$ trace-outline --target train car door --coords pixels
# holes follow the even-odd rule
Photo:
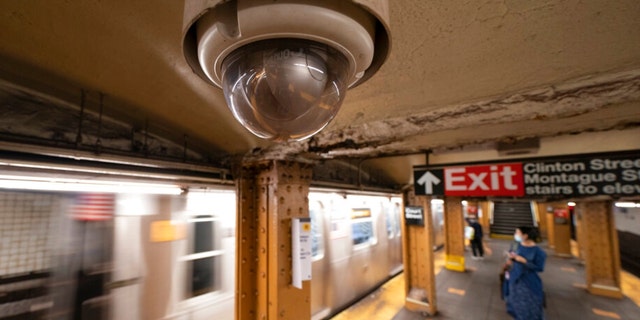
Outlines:
[[[75,256],[78,263],[71,267],[75,274],[76,287],[74,295],[73,310],[73,320],[88,319],[96,320],[108,319],[109,303],[108,290],[105,285],[110,281],[113,252],[113,220],[115,208],[115,194],[78,194],[73,198],[70,208],[70,217],[72,221],[72,230],[71,234],[78,246],[75,246]]]
[[[312,267],[311,309],[314,320],[323,318],[329,310],[327,303],[326,295],[328,291],[327,285],[328,279],[327,274],[330,268],[326,252],[328,248],[326,244],[327,239],[326,235],[328,216],[323,203],[317,199],[310,199],[309,206],[309,214],[311,219],[312,231],[312,254],[313,258]]]
[[[401,204],[400,206],[401,199],[393,198],[386,205],[384,209],[385,213],[386,231],[388,239],[388,247],[389,275],[394,275],[402,270],[402,251],[401,228],[400,224],[401,222],[400,218]]]

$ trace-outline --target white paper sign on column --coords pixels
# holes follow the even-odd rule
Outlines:
[[[294,287],[302,289],[302,281],[311,280],[312,261],[311,238],[311,222],[310,218],[294,218],[292,221],[292,284]]]

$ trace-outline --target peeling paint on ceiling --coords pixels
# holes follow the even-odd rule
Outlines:
[[[604,108],[616,111],[612,106],[622,106],[626,103],[640,101],[640,69],[593,78],[581,79],[557,85],[540,88],[494,99],[446,107],[423,113],[417,113],[406,117],[385,119],[347,127],[339,130],[325,130],[305,142],[282,143],[253,154],[252,157],[269,157],[282,158],[306,152],[314,154],[320,158],[359,157],[372,157],[388,155],[414,153],[436,148],[456,148],[469,144],[481,144],[487,141],[497,141],[498,137],[490,136],[483,138],[479,135],[474,141],[459,141],[455,143],[430,142],[428,137],[431,133],[456,130],[460,131],[471,130],[480,126],[495,126],[528,122],[529,126],[544,128],[545,136],[565,134],[582,131],[597,130],[608,130],[616,128],[640,126],[640,110],[637,106],[620,110],[618,118],[606,119],[600,118],[597,129],[590,123],[584,122],[582,127],[572,127],[569,133],[564,126],[548,126],[549,122],[561,119],[570,119],[595,112]],[[499,133],[503,139],[523,139],[536,134],[520,135],[503,131]],[[426,137],[418,143],[411,143],[417,137]]]

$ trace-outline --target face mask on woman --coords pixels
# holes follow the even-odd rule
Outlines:
[[[520,242],[522,242],[522,238],[519,234],[515,234],[514,237],[515,241]]]

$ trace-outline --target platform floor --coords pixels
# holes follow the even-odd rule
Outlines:
[[[491,320],[512,319],[506,314],[505,303],[501,300],[498,274],[503,261],[503,253],[508,247],[509,241],[491,239],[486,242],[493,253],[480,260],[472,260],[470,252],[466,253],[467,272],[461,273],[444,269],[443,249],[435,253],[437,302],[438,314],[433,317],[428,317],[404,309],[404,274],[398,275],[377,290],[348,309],[332,318],[334,320],[369,320],[374,319],[387,320],[447,319],[472,320],[481,319]],[[546,319],[553,320],[625,319],[632,320],[640,320],[640,279],[625,272],[622,273],[622,288],[625,298],[621,300],[591,295],[586,291],[584,266],[578,259],[554,257],[552,251],[547,250],[548,256],[545,271],[541,274],[547,296]]]

